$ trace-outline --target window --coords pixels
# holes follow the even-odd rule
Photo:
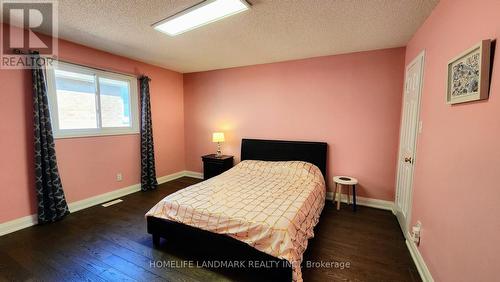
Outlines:
[[[138,103],[137,78],[61,62],[53,68],[47,69],[47,76],[48,92],[53,131],[56,138],[126,134],[138,133],[139,124],[138,119]]]

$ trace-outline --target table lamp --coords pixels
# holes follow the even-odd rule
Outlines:
[[[221,147],[221,142],[224,142],[225,140],[224,133],[222,132],[214,132],[212,136],[212,142],[217,143],[217,150],[216,157],[220,157],[222,156]]]

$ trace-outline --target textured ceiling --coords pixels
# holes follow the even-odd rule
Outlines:
[[[71,41],[181,72],[192,72],[336,54],[404,46],[436,5],[439,0],[248,0],[253,5],[250,10],[172,38],[155,30],[150,25],[158,21],[201,1],[199,0],[185,0],[179,1],[157,0],[59,0],[59,37]]]

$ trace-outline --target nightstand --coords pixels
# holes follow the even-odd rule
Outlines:
[[[218,157],[214,154],[202,156],[203,163],[203,167],[204,181],[210,178],[218,175],[233,167],[233,162],[234,156],[224,155]]]

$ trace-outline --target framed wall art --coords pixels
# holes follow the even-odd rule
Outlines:
[[[490,56],[491,40],[482,40],[482,41],[459,55],[455,58],[449,61],[448,66],[447,91],[447,103],[450,104],[462,103],[472,101],[487,99],[489,94],[490,66]]]

